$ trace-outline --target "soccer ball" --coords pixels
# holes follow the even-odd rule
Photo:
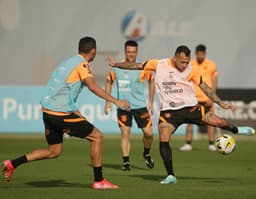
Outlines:
[[[235,139],[231,136],[227,134],[223,134],[223,135],[217,138],[215,142],[215,145],[218,152],[225,155],[232,153],[234,151],[236,144]]]

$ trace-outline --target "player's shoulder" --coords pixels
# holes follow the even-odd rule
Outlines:
[[[154,59],[148,60],[152,63],[153,63],[158,66],[164,65],[168,64],[168,60],[170,59],[166,58],[162,58],[160,59]]]
[[[75,70],[79,73],[83,73],[81,74],[85,73],[93,75],[92,74],[92,68],[88,61],[84,60],[82,60],[75,68]]]
[[[81,61],[81,62],[77,64],[76,68],[79,69],[84,69],[82,68],[89,69],[91,68],[89,63],[85,60]]]
[[[167,63],[169,59],[170,58],[163,58],[159,59],[154,59],[158,61],[158,63]]]
[[[208,59],[205,59],[206,64],[211,66],[214,67],[216,66],[215,62],[213,60],[206,58]]]

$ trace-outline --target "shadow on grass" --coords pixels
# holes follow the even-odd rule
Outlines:
[[[39,187],[43,188],[43,187],[47,188],[52,187],[52,188],[56,187],[60,187],[75,188],[91,188],[91,184],[87,184],[75,183],[66,182],[65,180],[49,180],[45,181],[33,181],[27,182],[24,184],[35,187]]]
[[[122,164],[105,164],[104,163],[103,168],[109,168],[117,170],[121,170],[122,166]],[[131,165],[131,169],[142,170],[148,170],[150,169],[146,168],[146,165],[143,169],[143,167],[140,167],[135,165]]]
[[[178,181],[181,180],[192,180],[208,183],[222,183],[226,181],[235,180],[232,178],[222,178],[206,177],[205,177],[185,176],[177,176]],[[129,175],[129,177],[140,178],[147,180],[154,181],[161,181],[166,176],[162,175],[156,175],[146,174],[148,175],[142,174],[137,174],[135,175]]]

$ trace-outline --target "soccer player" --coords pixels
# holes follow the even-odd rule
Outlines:
[[[213,61],[206,58],[206,46],[202,44],[196,46],[195,52],[196,58],[189,63],[200,72],[203,78],[204,82],[216,92],[217,84],[217,69],[215,64]],[[213,112],[213,103],[199,87],[199,86],[195,84],[194,86],[198,103],[204,106],[205,107],[205,111],[206,113],[210,111]],[[193,124],[188,124],[186,130],[186,144],[185,144],[181,147],[180,148],[181,151],[191,151],[192,149]],[[212,126],[207,126],[207,130],[209,143],[208,150],[211,151],[216,151],[216,148],[214,144],[214,134],[215,128]]]
[[[131,105],[131,111],[127,111],[122,108],[118,108],[117,113],[117,117],[119,126],[121,130],[121,135],[120,144],[123,161],[123,165],[122,170],[127,171],[131,170],[130,159],[130,132],[132,125],[132,118],[134,117],[136,121],[138,127],[142,129],[144,135],[143,140],[144,148],[143,157],[145,160],[146,165],[150,168],[154,168],[154,162],[151,157],[150,153],[150,149],[152,144],[153,139],[152,126],[152,122],[150,117],[149,110],[152,114],[153,109],[154,87],[154,81],[150,71],[132,70],[124,70],[116,68],[112,68],[108,74],[105,86],[105,91],[109,94],[111,94],[112,86],[114,82],[116,82],[117,88],[117,93],[118,99],[125,99],[129,101]],[[138,46],[137,42],[132,40],[126,41],[124,46],[125,56],[125,62],[135,63],[136,61],[138,50]],[[149,111],[147,110],[146,100],[144,92],[144,79],[148,79],[149,97],[149,104],[148,102]],[[111,105],[110,101],[106,101],[105,108],[105,113],[108,114],[108,111],[111,110]]]
[[[111,66],[126,69],[143,69],[146,71],[155,71],[155,87],[160,99],[160,112],[158,128],[159,130],[160,152],[163,161],[167,172],[167,177],[159,183],[163,184],[176,183],[177,180],[174,174],[173,163],[172,149],[169,143],[170,138],[177,128],[180,125],[184,123],[191,123],[200,125],[205,124],[221,128],[233,132],[231,133],[250,135],[255,134],[255,130],[250,127],[239,127],[232,125],[225,119],[219,117],[212,112],[205,113],[204,107],[198,104],[195,94],[194,87],[194,83],[198,84],[205,94],[215,103],[225,109],[232,109],[234,108],[232,104],[223,102],[209,86],[205,83],[197,70],[189,65],[190,59],[190,49],[186,46],[179,46],[176,50],[174,56],[170,58],[158,60],[154,59],[143,63],[116,63],[114,59],[109,58],[109,63]]]
[[[92,185],[92,189],[115,189],[119,187],[111,183],[103,178],[102,167],[102,142],[103,138],[102,133],[82,116],[76,105],[77,98],[85,84],[91,92],[100,97],[113,103],[117,106],[129,110],[130,105],[128,101],[124,100],[119,100],[109,95],[95,82],[89,62],[93,61],[96,54],[96,42],[94,38],[90,37],[85,37],[80,39],[78,49],[80,53],[64,61],[56,68],[51,77],[45,90],[44,96],[41,101],[45,131],[45,136],[48,143],[48,148],[36,150],[11,160],[4,160],[2,167],[3,169],[4,178],[8,181],[10,181],[13,173],[16,168],[22,164],[37,160],[56,158],[62,153],[63,134],[64,132],[69,134],[69,135],[89,140],[91,144],[90,152],[94,175],[94,181]]]

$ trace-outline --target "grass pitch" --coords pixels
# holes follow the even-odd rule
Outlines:
[[[132,145],[131,158],[132,170],[128,172],[121,171],[121,160],[118,137],[105,135],[104,144],[104,174],[106,178],[112,182],[120,185],[120,189],[116,190],[91,190],[91,184],[93,179],[89,153],[89,142],[75,139],[64,140],[64,148],[62,156],[57,159],[39,161],[20,166],[15,172],[11,182],[0,181],[0,199],[26,199],[30,198],[43,199],[49,199],[53,198],[68,199],[82,198],[91,199],[122,199],[167,198],[178,199],[187,198],[192,199],[205,198],[223,198],[227,199],[242,198],[256,198],[256,140],[243,140],[237,141],[237,146],[235,151],[230,155],[225,156],[214,152],[207,151],[207,140],[197,141],[193,142],[193,152],[181,152],[177,149],[184,143],[184,139],[174,138],[171,142],[173,148],[175,172],[178,180],[177,185],[160,185],[160,181],[165,175],[164,167],[160,158],[158,147],[158,140],[155,138],[152,151],[152,155],[155,161],[155,168],[151,170],[146,168],[145,164],[142,158],[143,147],[140,137],[134,135],[131,141]],[[46,142],[41,134],[39,138],[35,137],[14,138],[7,136],[0,136],[0,160],[16,157],[37,148],[46,147]]]

